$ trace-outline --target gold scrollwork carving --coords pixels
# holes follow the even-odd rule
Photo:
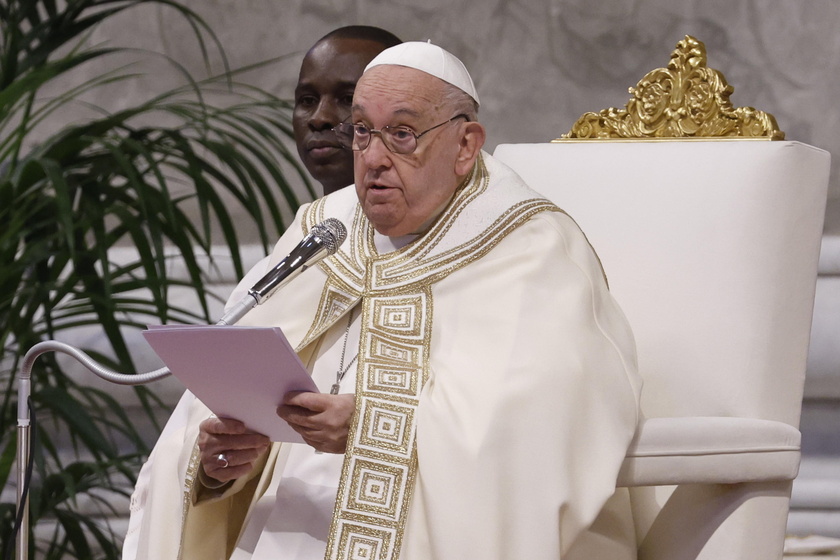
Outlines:
[[[784,135],[771,114],[749,107],[734,108],[729,100],[734,88],[728,84],[722,73],[707,66],[706,47],[701,41],[687,35],[677,46],[672,54],[667,68],[658,68],[646,74],[636,86],[628,89],[632,96],[623,109],[609,108],[596,113],[588,112],[581,116],[569,132],[556,141],[571,139],[686,138],[763,137],[773,140],[783,140]]]

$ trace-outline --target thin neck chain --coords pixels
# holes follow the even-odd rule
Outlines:
[[[340,384],[346,374],[358,358],[358,352],[345,367],[344,363],[349,333],[353,320],[355,307],[349,312],[347,326],[344,334],[344,338],[339,368],[336,372],[336,381],[332,386],[330,392],[332,394],[337,394],[340,388]]]

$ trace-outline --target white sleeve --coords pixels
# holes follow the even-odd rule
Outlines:
[[[139,542],[139,537],[151,484],[151,478],[154,468],[155,452],[158,448],[157,444],[139,472],[135,488],[130,500],[130,514],[128,527],[122,550],[122,560],[136,560]],[[157,442],[165,441],[170,438],[172,434],[184,428],[188,420],[188,412],[195,399],[194,395],[189,391],[185,391],[167,422]]]

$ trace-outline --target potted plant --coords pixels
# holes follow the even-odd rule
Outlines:
[[[14,377],[24,353],[35,344],[81,326],[97,326],[109,350],[86,349],[108,367],[125,372],[135,371],[125,334],[150,322],[210,322],[208,279],[213,267],[213,246],[225,246],[238,276],[243,272],[238,225],[232,217],[231,204],[240,206],[256,227],[264,247],[284,228],[282,214],[300,203],[286,177],[291,173],[315,195],[305,173],[287,147],[291,134],[289,104],[264,91],[236,82],[236,71],[198,81],[185,74],[184,86],[157,94],[138,105],[72,123],[44,136],[41,132],[56,110],[81,102],[91,90],[134,77],[128,67],[107,68],[107,62],[126,49],[87,45],[86,34],[99,23],[141,4],[157,4],[175,12],[189,23],[202,50],[211,44],[224,57],[217,38],[200,15],[175,0],[5,0],[0,6],[3,45],[0,54],[0,382],[4,387],[0,409],[0,485],[5,489],[0,507],[0,532],[4,559],[13,545],[16,425],[17,406]],[[33,369],[32,403],[40,425],[33,442],[35,464],[31,487],[31,528],[39,529],[29,552],[44,558],[119,558],[120,539],[100,517],[110,507],[109,492],[125,493],[132,483],[147,445],[113,395],[68,378],[53,355],[43,355]],[[44,87],[91,63],[107,69],[53,97],[43,97]],[[195,292],[196,306],[173,304],[171,290],[186,287]],[[151,415],[157,400],[152,390],[137,387],[135,396]],[[187,272],[185,278],[169,272],[174,257]],[[132,258],[113,258],[118,247],[131,247]],[[69,458],[58,437],[73,444]],[[198,209],[194,219],[187,206]]]

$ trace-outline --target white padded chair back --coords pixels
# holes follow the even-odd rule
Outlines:
[[[801,143],[751,140],[675,141],[597,141],[499,145],[494,155],[519,173],[526,182],[570,214],[579,224],[602,260],[612,291],[627,315],[637,341],[640,371],[645,383],[641,406],[646,417],[718,416],[777,420],[798,428],[829,171],[829,154]],[[752,487],[682,488],[666,506],[672,489],[637,489],[633,494],[641,559],[768,560],[781,551],[791,483],[766,485],[754,500]],[[711,509],[705,512],[694,498],[702,495]],[[756,542],[756,532],[772,534],[765,542]],[[719,518],[703,522],[703,515]]]

